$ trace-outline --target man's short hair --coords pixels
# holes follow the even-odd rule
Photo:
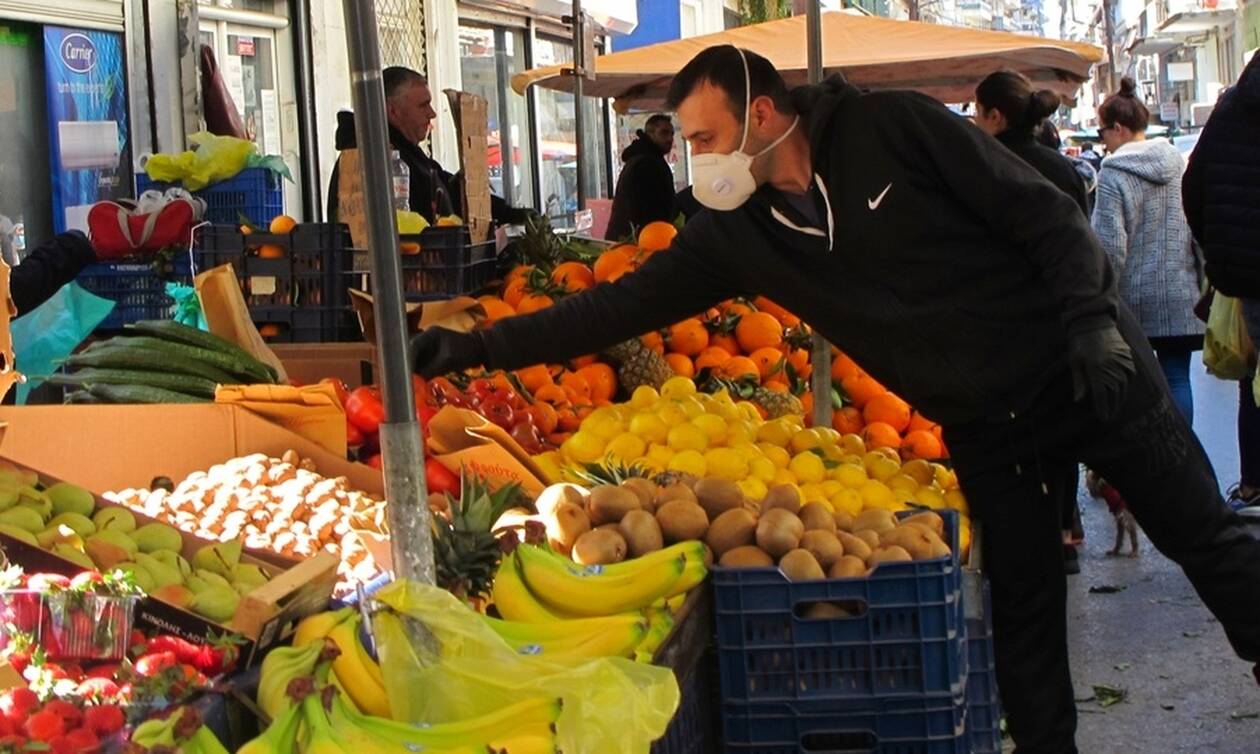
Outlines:
[[[644,128],[646,129],[651,128],[663,123],[672,124],[671,116],[662,113],[658,113],[651,116],[646,120]]]
[[[730,44],[708,48],[697,55],[674,77],[666,97],[666,108],[674,110],[702,83],[706,82],[724,91],[729,99],[733,113],[742,121],[744,114],[745,86],[744,66],[740,58],[740,50]],[[766,58],[745,49],[744,54],[748,66],[749,102],[763,95],[770,97],[779,112],[794,113],[785,81]]]
[[[398,66],[384,68],[382,75],[384,93],[387,99],[397,94],[403,88],[407,86],[428,84],[427,78],[421,74],[409,68]]]

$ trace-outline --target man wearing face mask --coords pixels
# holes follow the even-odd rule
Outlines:
[[[992,582],[998,679],[1018,752],[1074,753],[1075,709],[1066,647],[1066,589],[1055,487],[1069,465],[1084,461],[1120,490],[1155,546],[1182,566],[1241,657],[1255,664],[1260,653],[1260,545],[1224,505],[1206,454],[1173,404],[1152,352],[1132,317],[1117,299],[1114,278],[1082,213],[1073,202],[998,142],[926,96],[907,92],[863,94],[839,78],[789,92],[769,61],[726,45],[704,50],[675,77],[668,98],[693,149],[694,196],[709,209],[690,220],[669,249],[629,276],[560,302],[539,314],[502,320],[488,330],[463,334],[432,328],[412,340],[413,367],[425,376],[478,365],[509,369],[579,356],[691,316],[729,297],[758,293],[784,303],[874,376],[942,426],[973,515],[984,527],[984,561]]]

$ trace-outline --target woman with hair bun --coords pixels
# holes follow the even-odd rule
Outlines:
[[[1119,92],[1108,97],[1098,110],[1100,136],[1110,154],[1102,163],[1092,224],[1114,269],[1121,298],[1128,304],[1151,342],[1180,412],[1192,424],[1193,404],[1189,370],[1191,354],[1202,347],[1204,327],[1192,312],[1200,296],[1199,268],[1182,204],[1181,179],[1185,163],[1176,148],[1165,139],[1146,139],[1150,113],[1138,96],[1135,82],[1126,76]]]

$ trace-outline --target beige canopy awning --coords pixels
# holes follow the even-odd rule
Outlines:
[[[975,85],[989,73],[1003,68],[1021,71],[1037,85],[1074,99],[1079,85],[1089,77],[1091,65],[1103,59],[1103,49],[1089,44],[1006,33],[887,19],[844,12],[822,13],[822,38],[825,75],[840,72],[853,84],[865,89],[914,89],[946,102],[970,101]],[[792,87],[807,82],[806,17],[796,16],[771,22],[599,56],[596,61],[597,81],[584,84],[585,96],[614,99],[619,112],[660,109],[673,76],[700,51],[711,46],[731,44],[753,51],[769,59]],[[562,75],[563,65],[531,69],[512,78],[512,86],[518,93],[535,84],[551,89],[572,92],[573,78]]]

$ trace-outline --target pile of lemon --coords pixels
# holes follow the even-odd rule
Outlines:
[[[733,400],[725,390],[712,395],[699,392],[690,378],[673,377],[658,390],[646,386],[636,389],[629,402],[600,408],[592,412],[560,449],[534,457],[537,464],[554,480],[579,481],[572,472],[592,463],[637,464],[657,473],[672,471],[698,477],[720,477],[736,483],[750,501],[760,501],[771,487],[786,484],[797,486],[803,502],[819,502],[857,516],[863,509],[878,508],[897,511],[913,506],[956,509],[965,516],[968,508],[953,471],[939,464],[916,459],[903,463],[895,450],[883,448],[868,451],[860,435],[841,435],[830,427],[805,428],[802,416],[791,416],[765,421],[751,403]]]

